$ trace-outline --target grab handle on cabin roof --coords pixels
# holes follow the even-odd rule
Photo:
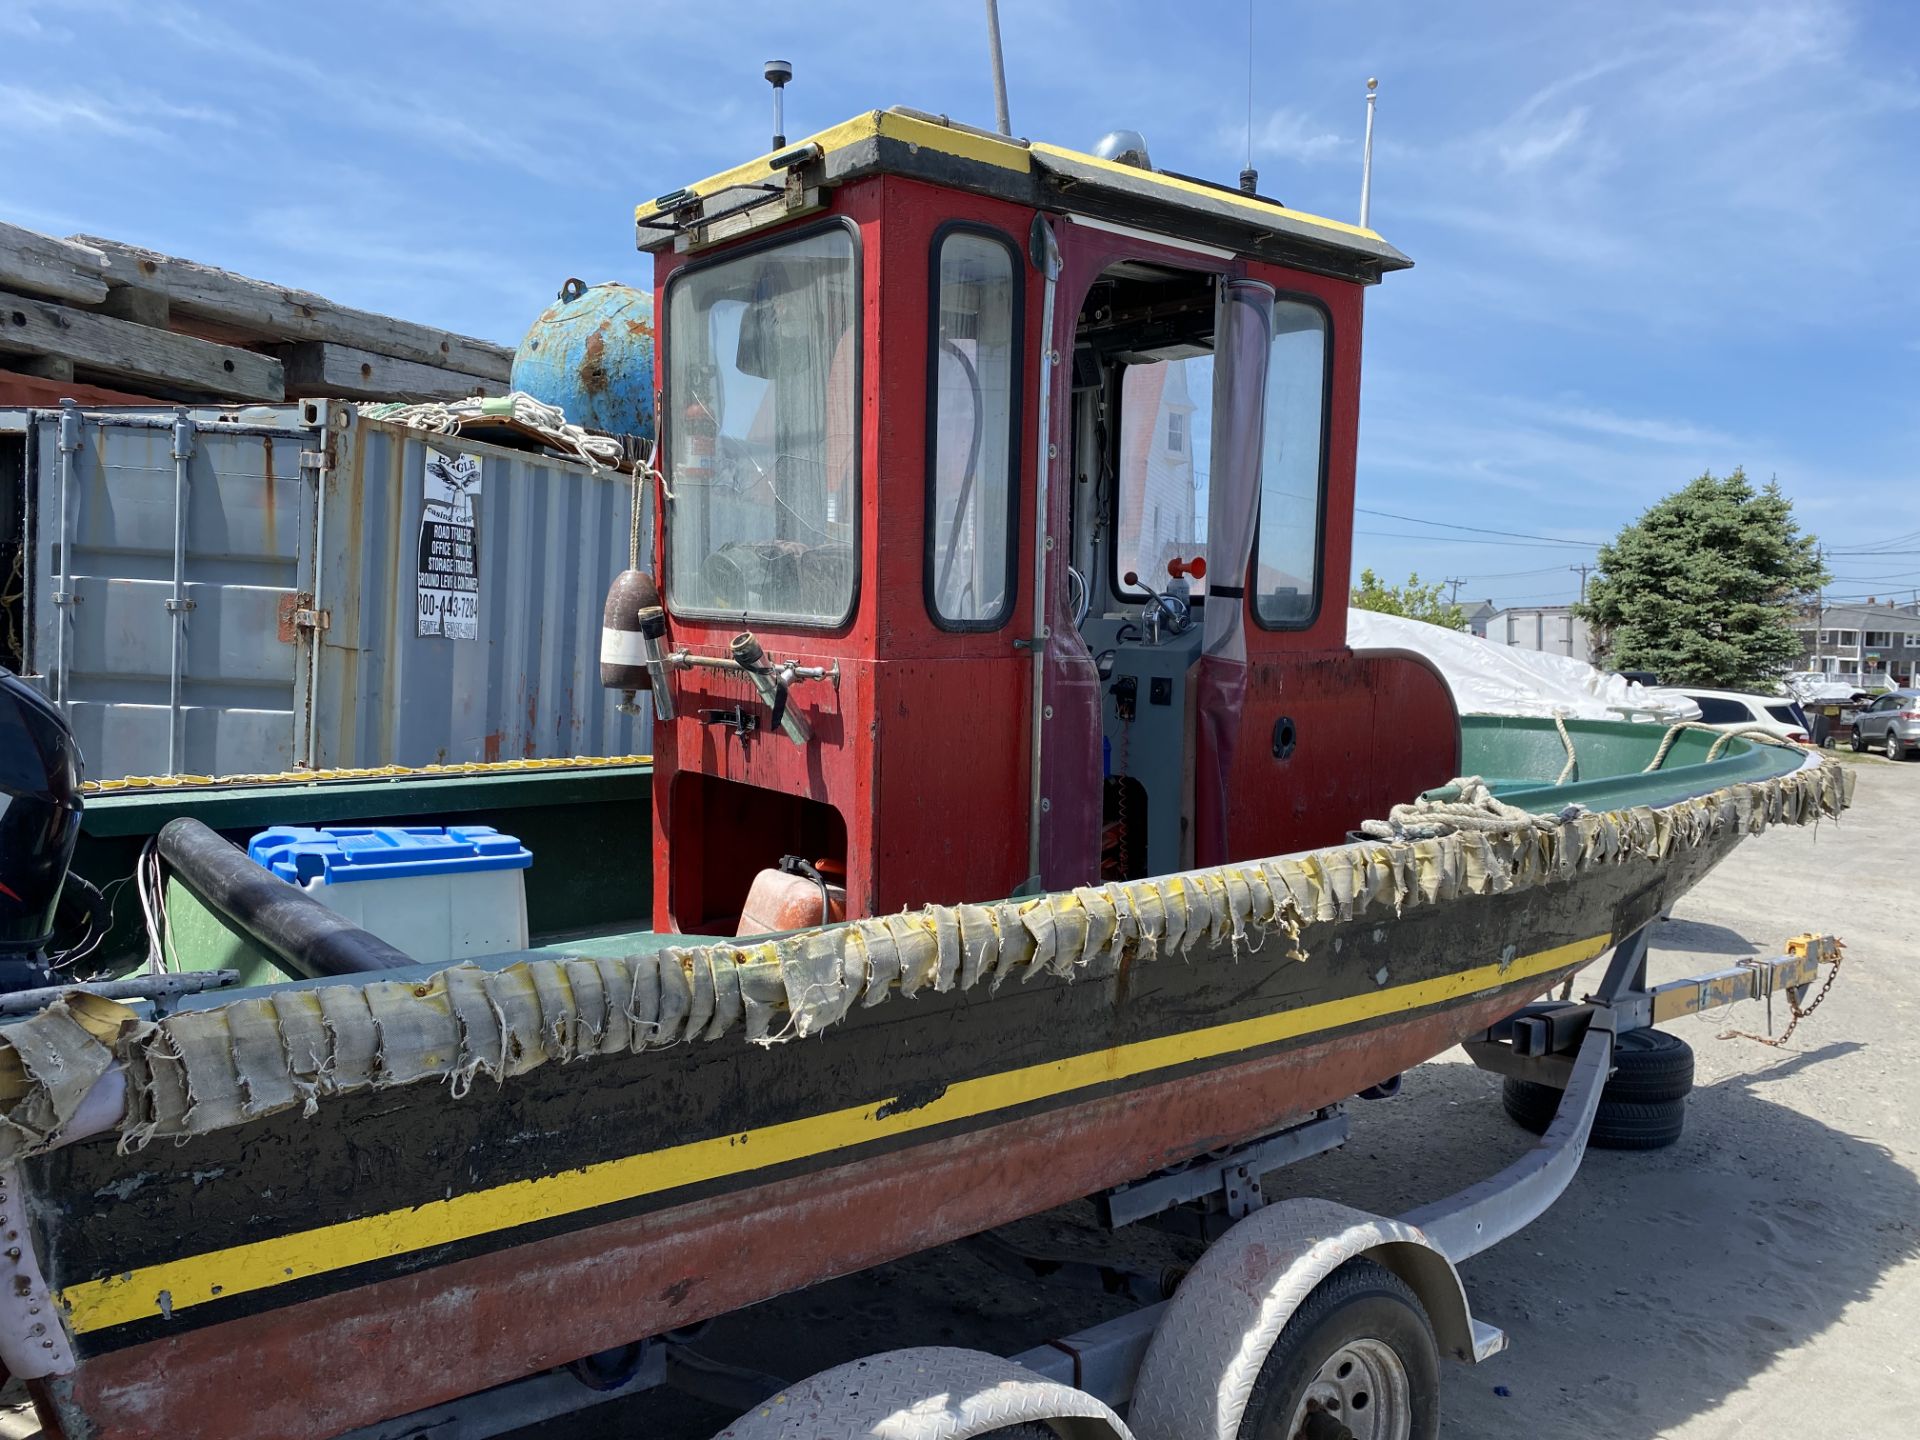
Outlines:
[[[248,935],[293,973],[310,978],[385,971],[418,962],[373,934],[354,925],[295,886],[281,880],[200,821],[182,816],[164,826],[158,836],[158,853],[206,905]]]

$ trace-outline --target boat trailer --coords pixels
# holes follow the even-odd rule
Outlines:
[[[1381,1270],[1414,1301],[1436,1356],[1478,1363],[1507,1348],[1505,1332],[1474,1317],[1456,1266],[1538,1219],[1567,1189],[1586,1152],[1621,1037],[1672,1019],[1782,994],[1798,1022],[1824,965],[1830,985],[1842,946],[1828,935],[1796,936],[1783,954],[1656,986],[1648,984],[1645,926],[1616,944],[1598,988],[1581,999],[1531,1005],[1463,1046],[1478,1067],[1563,1092],[1540,1140],[1506,1169],[1455,1194],[1392,1219],[1319,1198],[1268,1199],[1264,1180],[1279,1169],[1343,1145],[1349,1134],[1344,1106],[1330,1106],[1279,1132],[1093,1196],[1102,1224],[1111,1229],[1149,1219],[1211,1242],[1191,1270],[1157,1273],[1029,1254],[992,1233],[961,1242],[994,1263],[1043,1282],[1122,1292],[1142,1303],[1122,1316],[1009,1357],[953,1347],[911,1347],[851,1361],[795,1383],[712,1359],[697,1349],[706,1325],[650,1339],[442,1406],[351,1432],[340,1440],[480,1440],[664,1386],[745,1412],[715,1440],[850,1440],[883,1434],[891,1440],[963,1440],[972,1436],[1053,1434],[1073,1440],[1235,1440],[1262,1398],[1258,1377],[1307,1337],[1292,1325],[1343,1271],[1364,1277]],[[1326,1362],[1291,1433],[1324,1440],[1400,1432],[1372,1428],[1419,1377],[1375,1343],[1357,1339]],[[1398,1086],[1389,1082],[1364,1098],[1387,1098]]]

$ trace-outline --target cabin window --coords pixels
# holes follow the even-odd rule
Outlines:
[[[853,232],[839,224],[674,276],[668,290],[668,600],[675,612],[821,625],[839,625],[851,615],[857,571],[859,391],[858,260]]]
[[[1011,243],[995,234],[949,226],[935,240],[929,367],[927,539],[925,593],[930,615],[941,628],[966,631],[998,628],[1010,615],[1015,587],[1015,559],[1020,321],[1019,268]]]
[[[1274,339],[1267,372],[1258,533],[1251,584],[1257,621],[1269,628],[1300,628],[1310,623],[1318,612],[1326,463],[1325,448],[1329,328],[1326,314],[1315,305],[1282,299],[1273,306]]]
[[[1114,588],[1117,595],[1135,598],[1168,588],[1197,598],[1204,594],[1204,581],[1171,578],[1167,565],[1173,560],[1189,561],[1205,557],[1208,519],[1206,456],[1188,441],[1204,433],[1211,413],[1213,356],[1191,355],[1181,358],[1129,364],[1122,373],[1115,505]],[[1129,571],[1138,577],[1135,586],[1124,581]]]

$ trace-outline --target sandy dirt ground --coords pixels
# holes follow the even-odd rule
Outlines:
[[[1697,1049],[1699,1079],[1684,1139],[1664,1152],[1592,1152],[1566,1196],[1536,1224],[1462,1269],[1477,1315],[1509,1332],[1511,1349],[1483,1366],[1446,1366],[1443,1433],[1489,1440],[1920,1436],[1920,1004],[1912,987],[1920,944],[1920,764],[1848,759],[1859,778],[1857,804],[1842,823],[1750,839],[1657,930],[1652,965],[1656,981],[1722,967],[1741,957],[1776,953],[1787,936],[1811,928],[1845,936],[1848,958],[1830,998],[1783,1050],[1719,1036],[1730,1024],[1764,1030],[1767,1016],[1757,1004],[1671,1026]],[[794,1379],[859,1355],[912,1344],[968,1345],[1010,1353],[1121,1313],[1121,1301],[1014,1280],[960,1247],[951,1247],[760,1306],[717,1323],[700,1343],[713,1356]],[[1529,1143],[1500,1111],[1497,1082],[1454,1052],[1409,1074],[1397,1099],[1353,1104],[1350,1144],[1269,1178],[1269,1193],[1324,1196],[1392,1215],[1495,1171]],[[518,1440],[703,1440],[724,1424],[729,1412],[678,1394],[640,1396],[520,1433]],[[1010,1227],[1027,1247],[1153,1265],[1190,1260],[1193,1245],[1142,1228],[1107,1236],[1078,1205]],[[32,1434],[32,1423],[18,1416],[0,1435]]]

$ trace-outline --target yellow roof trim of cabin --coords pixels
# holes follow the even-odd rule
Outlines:
[[[1291,208],[1225,188],[1213,186],[1157,171],[1144,169],[1042,142],[1032,142],[1033,153],[1059,158],[1112,173],[1116,178],[1138,184],[1155,185],[1213,202],[1222,202],[1245,212],[1250,220],[1260,217],[1282,217],[1373,241],[1383,241],[1383,237],[1373,230]]]
[[[873,110],[787,145],[777,157],[817,146],[817,157],[804,162],[809,184],[837,185],[872,173],[924,173],[920,178],[1036,203],[1043,209],[1108,216],[1132,203],[1160,209],[1162,221],[1181,229],[1228,226],[1251,251],[1264,252],[1270,242],[1351,257],[1365,279],[1411,263],[1372,229],[1297,210],[1230,188],[1124,164],[1063,147],[1003,137],[908,109]],[[663,238],[703,202],[726,192],[785,185],[792,161],[775,168],[771,152],[635,207],[643,248],[656,248],[645,238],[648,232]],[[957,170],[925,165],[927,160],[960,162]],[[1075,202],[1075,186],[1086,189],[1085,204]]]

